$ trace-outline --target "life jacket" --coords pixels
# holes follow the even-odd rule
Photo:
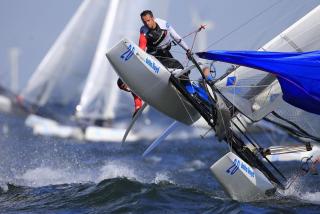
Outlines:
[[[155,19],[156,25],[156,29],[149,29],[147,26],[143,25],[140,29],[140,33],[139,46],[146,51],[151,54],[156,52],[158,50],[165,49],[169,50],[171,46],[171,43],[172,39],[173,39],[179,43],[188,50],[188,46],[186,44],[173,28],[174,27],[170,26],[168,22],[162,19],[156,18]]]

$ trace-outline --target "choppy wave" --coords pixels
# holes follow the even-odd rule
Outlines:
[[[161,179],[154,183],[147,184],[125,178],[114,178],[103,180],[97,184],[93,183],[75,184],[66,184],[52,185],[40,187],[31,187],[19,186],[8,184],[6,191],[1,191],[0,198],[0,209],[3,211],[33,211],[37,212],[54,210],[57,211],[61,210],[79,212],[89,212],[93,210],[103,212],[135,212],[139,213],[144,212],[171,212],[174,210],[182,212],[196,212],[207,211],[215,208],[216,201],[224,201],[206,192],[191,188],[187,188],[176,185]]]
[[[212,139],[199,140],[195,139],[188,139],[184,141],[170,140],[160,146],[149,156],[141,159],[141,155],[150,142],[142,141],[122,147],[117,144],[81,144],[75,143],[71,140],[60,140],[28,136],[28,133],[22,134],[20,129],[15,131],[20,134],[0,139],[1,150],[0,181],[0,213],[104,213],[108,212],[157,213],[244,213],[285,212],[290,209],[299,212],[318,212],[319,208],[320,188],[318,177],[303,178],[295,183],[287,190],[274,197],[249,203],[239,203],[230,199],[210,172],[209,167],[228,150],[225,145],[214,143]],[[289,169],[289,165],[284,166]]]
[[[302,178],[298,178],[300,179],[295,180],[289,188],[284,191],[280,191],[281,195],[283,196],[292,198],[301,202],[302,203],[310,203],[320,205],[320,194],[319,185],[316,184],[319,182],[314,183],[314,181],[310,179],[305,180]],[[318,181],[320,180],[318,176]]]

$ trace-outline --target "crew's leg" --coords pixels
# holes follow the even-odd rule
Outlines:
[[[131,92],[131,91],[127,85],[128,84],[126,84],[119,78],[118,77],[117,83],[118,87],[122,90],[129,92]]]
[[[180,81],[184,86],[188,93],[193,94],[195,93],[195,90],[190,81],[189,76],[190,72],[188,72],[184,74],[180,77]],[[184,69],[183,65],[177,60],[178,59],[173,58],[172,54],[168,51],[167,50],[167,55],[169,58],[169,63],[168,61],[169,66],[168,66],[169,68]]]
[[[135,115],[142,106],[142,99],[138,96],[132,92],[131,92],[134,99],[134,103],[135,107],[133,115],[134,118]]]
[[[171,53],[167,50],[159,50],[155,55],[155,56],[165,67],[173,69],[182,69],[184,68],[182,64],[179,61],[174,58],[173,57]]]
[[[131,91],[127,85],[119,78],[117,82],[118,87],[122,90],[129,92],[131,92],[132,95],[134,99],[134,110],[133,117],[142,106],[142,99]]]
[[[165,67],[175,69],[184,69],[183,65],[176,59],[174,58],[173,57],[169,50],[162,50],[157,52],[155,56]],[[194,94],[195,92],[195,90],[192,85],[189,78],[189,72],[185,74],[184,74],[180,77],[180,81],[185,87],[185,89],[189,92],[187,93]]]

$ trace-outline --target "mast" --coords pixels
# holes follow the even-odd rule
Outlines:
[[[13,93],[17,93],[19,89],[19,59],[21,52],[21,51],[19,48],[15,47],[9,49],[9,57],[11,68],[11,81],[10,88]]]

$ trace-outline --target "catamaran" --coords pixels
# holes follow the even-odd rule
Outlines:
[[[223,51],[208,51],[196,53],[200,57],[209,60],[229,62],[237,65],[220,78],[213,81],[208,81],[202,72],[202,69],[194,55],[189,58],[194,64],[182,70],[170,71],[165,67],[154,57],[141,50],[135,43],[128,39],[123,39],[105,54],[114,69],[124,82],[149,105],[179,122],[190,125],[196,122],[200,117],[204,119],[219,139],[227,143],[231,150],[210,167],[213,174],[233,200],[251,201],[261,197],[273,195],[277,189],[286,189],[290,184],[287,178],[270,160],[270,156],[291,153],[303,152],[309,156],[300,160],[304,163],[301,171],[308,171],[310,165],[316,162],[313,156],[317,150],[316,144],[320,142],[319,89],[320,55],[316,50],[320,49],[320,5],[306,15],[265,45],[257,52],[241,51],[237,52]],[[262,119],[266,120],[284,129],[303,143],[299,145],[283,146],[264,148],[246,132],[247,128]],[[193,69],[198,70],[202,77],[202,83],[206,98],[199,94],[190,94],[180,82],[179,76]],[[160,141],[156,141],[147,150],[154,148]],[[169,132],[174,128],[175,123],[165,131]],[[164,133],[159,139],[163,139],[168,133]]]

